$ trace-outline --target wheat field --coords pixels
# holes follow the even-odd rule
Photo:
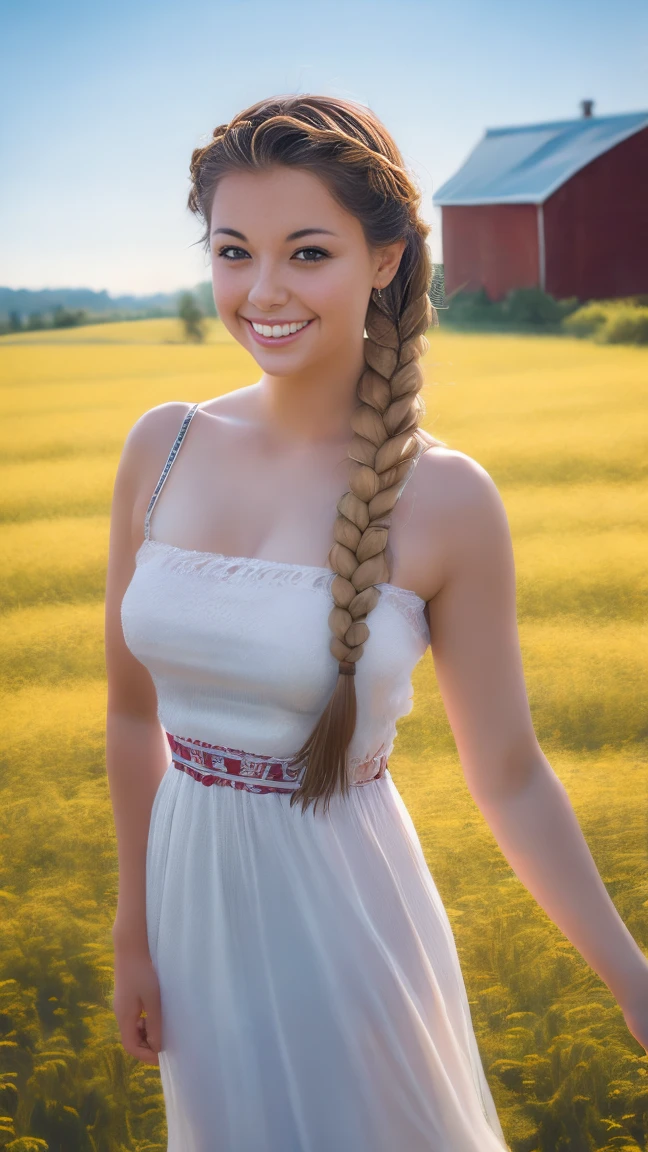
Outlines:
[[[111,928],[116,900],[116,853],[103,751],[106,694],[103,655],[103,605],[112,485],[125,433],[144,410],[168,400],[199,401],[256,381],[261,370],[216,320],[204,345],[185,345],[178,322],[170,318],[0,338],[2,596],[1,701],[5,723],[0,802],[2,806],[0,980],[2,1038],[0,1143],[21,1152],[40,1147],[162,1152],[166,1145],[159,1074],[123,1053],[111,1011]],[[441,330],[429,332],[423,427],[484,465],[499,487],[511,525],[518,582],[518,618],[528,692],[539,742],[570,797],[607,889],[636,940],[648,951],[647,733],[648,427],[645,417],[648,352],[638,347],[600,346],[570,338],[459,334]],[[414,711],[402,721],[389,768],[413,818],[454,930],[484,1064],[512,1152],[645,1151],[648,1137],[648,1059],[629,1033],[610,993],[517,880],[467,791],[436,684],[430,650],[414,669]]]

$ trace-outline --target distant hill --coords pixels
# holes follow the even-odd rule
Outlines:
[[[0,287],[0,317],[6,318],[12,313],[17,313],[24,322],[34,313],[51,314],[58,308],[74,310],[83,310],[93,315],[112,314],[143,314],[174,315],[177,311],[177,301],[181,291],[170,293],[159,293],[143,296],[128,295],[112,296],[105,290],[97,291],[86,288],[67,288],[35,290]],[[215,313],[211,296],[211,285],[207,282],[196,286],[191,290],[199,299],[202,308],[207,312]]]

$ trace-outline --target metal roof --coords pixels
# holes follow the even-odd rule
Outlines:
[[[542,203],[578,171],[628,137],[648,126],[648,111],[600,117],[583,117],[573,120],[492,129],[488,129],[460,169],[442,185],[433,197],[433,203],[438,206],[507,203]]]

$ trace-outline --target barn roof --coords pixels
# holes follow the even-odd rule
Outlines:
[[[502,203],[542,203],[578,171],[626,138],[648,126],[648,111],[600,117],[582,117],[578,119],[504,128],[488,129],[462,166],[433,196],[434,205],[472,205]]]

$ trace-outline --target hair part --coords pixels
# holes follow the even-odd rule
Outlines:
[[[396,274],[379,296],[373,291],[366,310],[365,366],[357,385],[358,404],[351,418],[349,491],[339,500],[329,563],[336,574],[331,586],[334,604],[328,620],[332,635],[330,650],[339,665],[336,686],[315,728],[290,763],[306,763],[301,785],[291,796],[291,806],[301,800],[303,811],[322,800],[325,813],[335,792],[346,795],[350,786],[347,756],[357,719],[355,672],[370,633],[366,620],[381,596],[377,584],[391,580],[386,548],[392,513],[422,447],[417,431],[424,406],[419,394],[424,380],[419,360],[429,347],[424,332],[439,320],[429,298],[433,263],[425,240],[431,228],[419,215],[420,195],[390,134],[369,109],[350,101],[315,95],[288,95],[261,100],[214,130],[213,139],[191,154],[189,208],[206,222],[202,239],[209,250],[213,198],[219,179],[233,171],[265,170],[277,165],[307,170],[320,177],[339,204],[359,220],[368,246],[377,249],[403,239],[406,243]]]

